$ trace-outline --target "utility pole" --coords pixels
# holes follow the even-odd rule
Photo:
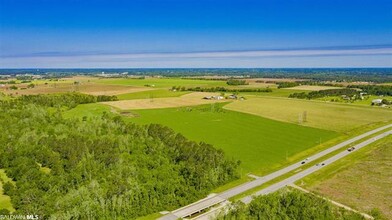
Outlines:
[[[298,118],[298,124],[302,124],[303,120],[302,116],[303,118],[303,114],[299,113]]]

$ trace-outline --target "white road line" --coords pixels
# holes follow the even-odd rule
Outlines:
[[[227,199],[240,194],[251,189],[259,186],[269,181],[292,171],[304,165],[299,161],[289,166],[257,179],[243,184],[223,192],[215,196],[203,199],[191,204],[173,211],[169,214],[161,217],[159,220],[170,220],[178,218],[186,217],[205,209],[211,207],[224,201]],[[332,147],[308,157],[305,164],[318,159],[334,151],[342,148],[361,139],[386,129],[392,127],[392,124],[390,124],[385,126],[375,129],[345,141]],[[302,175],[306,172],[309,172],[309,169],[298,173],[293,176]]]

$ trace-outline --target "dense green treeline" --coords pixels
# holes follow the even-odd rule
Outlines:
[[[342,219],[347,220],[353,220],[366,219],[357,213],[350,212],[332,205],[331,203],[321,198],[316,197],[310,194],[305,193],[295,190],[293,191],[285,189],[272,194],[255,197],[249,205],[246,205],[240,202],[234,203],[229,211],[223,215],[219,216],[217,220],[246,220],[253,219],[258,220],[263,219],[267,220],[274,219],[294,219],[309,220],[313,219],[334,220]]]
[[[339,87],[343,87],[343,85],[334,83],[330,83],[321,81],[303,81],[285,82],[267,81],[266,82],[272,83],[276,83],[278,86],[278,88],[287,88],[294,87],[302,85],[306,85],[323,86],[330,86]]]
[[[307,93],[303,92],[299,93],[294,93],[289,95],[289,98],[309,99],[315,99],[330,96],[343,96],[341,95],[348,96],[352,97],[350,96],[358,95],[359,98],[359,93],[357,90],[351,89],[329,89],[327,90],[314,91]]]
[[[206,92],[231,92],[235,93],[236,92],[272,92],[272,89],[268,88],[256,89],[251,88],[233,89],[222,87],[208,87],[204,88],[200,87],[196,87],[192,88],[188,88],[185,90],[189,91]]]
[[[384,85],[349,85],[348,88],[358,88],[362,90],[362,91],[372,95],[383,95],[392,96],[392,86]]]
[[[115,96],[110,96],[102,95],[96,96],[79,93],[73,92],[71,93],[58,94],[42,95],[43,94],[37,95],[24,95],[17,98],[19,100],[25,103],[31,103],[40,105],[48,107],[58,107],[65,106],[69,108],[74,108],[79,104],[83,104],[99,102],[110,101],[116,101],[119,99]]]
[[[230,79],[226,81],[227,85],[247,85],[250,84],[245,81],[247,80],[232,79]]]
[[[282,88],[288,88],[297,86],[302,85],[298,82],[276,82],[276,85],[277,83],[279,89]]]
[[[44,106],[52,106],[52,96],[38,96],[30,99],[24,98],[18,100],[0,101],[0,166],[15,183],[4,183],[4,193],[10,196],[12,204],[16,210],[14,214],[37,214],[46,219],[130,219],[164,210],[172,210],[206,196],[211,190],[238,177],[237,170],[239,162],[225,158],[223,151],[218,150],[207,144],[192,142],[168,128],[158,125],[141,126],[121,121],[121,117],[106,113],[99,118],[75,119],[63,119],[60,108],[50,109]],[[58,95],[66,100],[69,95]],[[83,97],[77,103],[87,101]],[[41,167],[51,171],[44,172]]]

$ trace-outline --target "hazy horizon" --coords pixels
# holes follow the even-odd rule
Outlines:
[[[26,0],[22,1],[0,0],[0,68],[372,68],[376,67],[387,68],[392,67],[392,2],[380,0],[376,1],[365,0],[357,1],[266,1],[227,1],[195,0],[183,1],[177,0],[127,1],[117,0],[108,2],[103,0],[71,1]]]

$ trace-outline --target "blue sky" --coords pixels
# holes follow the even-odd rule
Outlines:
[[[231,0],[102,0],[0,0],[0,68],[86,67],[108,68],[171,67],[392,67],[392,1],[365,0],[301,0],[271,1]]]

